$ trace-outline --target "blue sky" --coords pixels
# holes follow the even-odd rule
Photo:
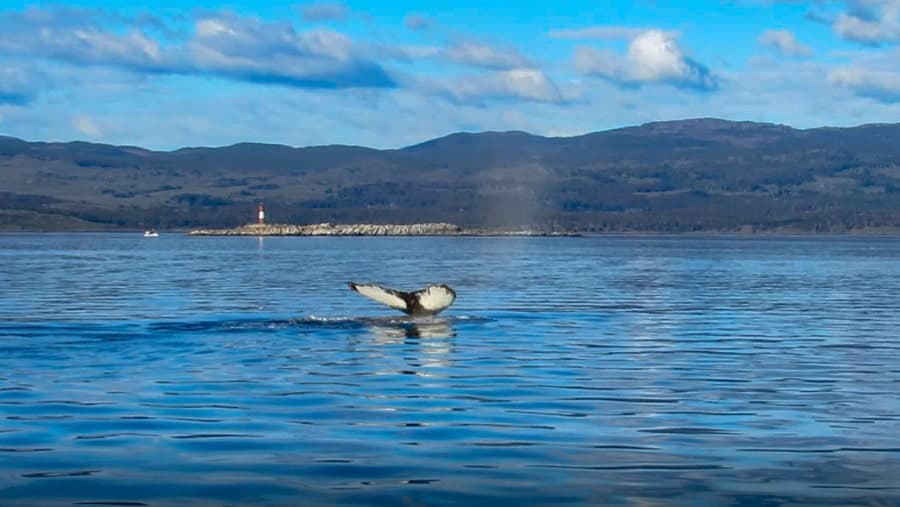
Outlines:
[[[623,2],[598,0],[540,1],[457,0],[453,2],[348,0],[343,2],[233,2],[218,4],[163,0],[145,4],[102,1],[48,4],[0,1],[0,133],[35,140],[86,140],[163,149],[253,141],[299,146],[340,143],[387,148],[400,147],[457,131],[522,130],[545,135],[571,135],[653,121],[706,116],[781,123],[802,127],[900,121],[900,0],[806,0],[656,1]]]

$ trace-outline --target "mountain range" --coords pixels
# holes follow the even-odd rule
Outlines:
[[[0,135],[0,230],[58,230],[177,229],[237,226],[254,220],[257,203],[265,203],[269,221],[283,223],[389,223],[450,222],[465,227],[596,232],[827,232],[900,230],[900,124],[871,124],[848,128],[797,129],[782,125],[706,118],[652,123],[570,137],[544,137],[522,132],[457,133],[400,149],[385,150],[339,145],[297,148],[280,145],[244,143],[223,147],[154,151],[136,147],[77,142],[30,142]]]

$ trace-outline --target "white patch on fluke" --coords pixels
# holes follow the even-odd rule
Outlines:
[[[456,295],[454,290],[445,285],[431,285],[421,290],[413,292],[404,292],[373,284],[357,284],[351,281],[348,286],[353,290],[369,298],[413,316],[427,316],[434,315],[448,308],[454,302]]]
[[[433,285],[413,294],[418,297],[420,305],[426,310],[436,313],[445,309],[451,305],[455,299],[455,293],[449,287],[440,285]]]
[[[355,284],[351,282],[350,287],[360,294],[393,308],[406,311],[407,307],[406,301],[394,290],[371,284]]]

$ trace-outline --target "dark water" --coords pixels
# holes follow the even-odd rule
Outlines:
[[[272,505],[782,505],[900,505],[900,238],[572,238],[568,239],[410,238],[205,238],[81,235],[0,235],[0,505]],[[383,282],[410,289],[432,281],[454,285],[460,297],[447,314],[430,321],[409,322],[347,290],[346,280]]]

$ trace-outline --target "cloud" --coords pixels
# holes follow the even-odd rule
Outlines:
[[[450,82],[438,81],[427,82],[424,86],[431,93],[442,95],[456,104],[482,105],[489,100],[507,100],[559,104],[571,102],[572,98],[563,94],[557,85],[541,70],[530,68],[518,68],[471,76],[466,76]]]
[[[19,106],[30,104],[36,98],[38,89],[44,85],[42,77],[34,72],[28,71],[21,68],[8,66],[4,67],[0,66],[0,104],[7,104]]]
[[[281,84],[298,87],[321,88],[383,88],[396,86],[394,79],[377,63],[363,57],[362,52],[349,37],[341,33],[325,29],[298,32],[288,23],[271,23],[229,15],[216,15],[197,20],[194,37],[186,44],[187,65],[182,69],[183,73],[202,73],[255,82]]]
[[[120,15],[99,10],[35,8],[20,12],[0,12],[0,53],[35,62],[43,69],[70,75],[87,83],[100,74],[139,80],[149,86],[163,86],[174,81],[155,79],[159,75],[194,76],[285,87],[285,95],[321,89],[350,91],[328,95],[361,94],[380,101],[399,93],[411,94],[452,108],[459,105],[544,108],[605,99],[613,88],[624,100],[635,102],[635,88],[644,87],[639,97],[684,97],[680,90],[712,91],[718,88],[721,78],[693,59],[678,45],[679,32],[628,27],[600,26],[550,32],[548,36],[567,39],[587,38],[625,41],[606,50],[578,46],[573,55],[574,68],[584,75],[608,80],[562,79],[519,48],[492,41],[484,42],[456,34],[435,34],[444,41],[416,46],[354,38],[338,29],[303,26],[300,22],[272,21],[230,12],[200,10],[161,19]],[[119,129],[112,115],[104,115],[99,125],[91,109],[84,109],[85,116],[68,120],[72,113],[63,114],[61,123],[90,137],[114,136]],[[0,104],[29,104],[35,100],[33,80],[7,78],[0,70]],[[760,41],[782,51],[794,51],[803,44],[768,31]],[[124,98],[135,92],[119,90],[112,93]],[[305,8],[341,5],[319,3]],[[54,88],[65,80],[57,76],[54,80]],[[90,85],[100,87],[107,76]],[[67,90],[86,85],[66,84]]]
[[[324,29],[297,32],[290,23],[265,21],[228,13],[200,13],[194,18],[193,30],[182,39],[163,43],[151,37],[135,25],[112,26],[107,18],[92,11],[75,11],[72,17],[61,16],[54,10],[32,10],[27,12],[0,15],[0,50],[17,55],[55,60],[75,64],[105,66],[147,73],[213,76],[232,80],[278,84],[301,88],[391,88],[397,83],[381,65],[366,58],[350,38],[340,33]]]
[[[0,30],[0,50],[13,54],[41,57],[79,64],[94,64],[129,67],[145,70],[153,70],[160,67],[160,52],[158,44],[141,33],[136,31],[121,35],[102,31],[92,25],[74,26],[57,26],[49,24],[46,25],[18,26],[10,30]],[[0,23],[0,28],[4,28],[4,24]]]
[[[445,48],[439,46],[413,45],[396,45],[372,44],[365,49],[365,53],[375,58],[394,60],[406,63],[411,63],[418,60],[435,59],[439,60],[443,59]]]
[[[78,132],[90,138],[95,139],[102,138],[103,132],[97,123],[89,117],[84,115],[77,115],[72,118],[71,123],[72,127]]]
[[[423,31],[432,28],[434,24],[432,20],[420,14],[413,13],[408,15],[407,15],[404,21],[406,27],[411,30],[418,31]]]
[[[299,8],[305,21],[341,21],[347,18],[350,12],[349,8],[341,3],[332,3],[324,2],[304,5]]]
[[[475,42],[460,42],[452,45],[443,51],[442,55],[449,60],[461,64],[491,69],[513,69],[534,67],[533,63],[515,49],[511,48],[499,48]]]
[[[835,32],[844,39],[867,45],[875,45],[900,42],[900,0],[849,0],[847,4],[847,10],[838,14],[834,19],[832,25]]]
[[[781,53],[788,56],[807,57],[812,55],[812,49],[808,46],[798,41],[792,32],[785,30],[767,30],[760,36],[759,41],[761,44],[772,48]]]
[[[366,53],[378,58],[395,60],[409,63],[421,60],[428,60],[447,63],[447,62],[470,67],[494,70],[508,70],[520,68],[537,68],[536,64],[513,47],[500,47],[472,41],[458,41],[447,46],[429,45],[386,45],[376,44],[368,46],[365,50]]]
[[[870,70],[854,67],[844,67],[833,70],[829,75],[828,79],[831,84],[847,88],[859,95],[887,103],[895,103],[900,102],[900,73],[894,72]]]
[[[665,84],[681,88],[708,91],[718,88],[719,79],[705,66],[684,55],[673,34],[657,30],[650,30],[638,36],[631,41],[626,55],[622,56],[607,50],[603,51],[587,47],[577,47],[573,58],[575,67],[582,75],[600,77],[621,85],[630,86],[639,86],[645,84]]]
[[[79,67],[105,68],[133,73],[138,76],[169,75],[213,77],[233,81],[277,85],[302,89],[387,89],[412,86],[419,92],[470,103],[498,100],[512,100],[561,104],[567,101],[554,82],[534,62],[514,48],[460,39],[443,46],[407,46],[355,41],[346,34],[327,28],[299,30],[287,22],[272,22],[228,12],[198,11],[180,20],[180,31],[171,37],[144,27],[149,21],[137,21],[95,10],[33,9],[22,13],[0,13],[0,51],[19,57],[64,62]],[[489,71],[456,81],[449,77],[417,77],[417,64],[424,61],[445,65],[449,63]],[[11,88],[7,79],[0,101],[21,103],[30,99]],[[411,66],[412,72],[388,71],[382,61]],[[418,85],[430,81],[429,87]]]
[[[576,39],[621,40],[632,40],[654,29],[644,28],[617,26],[604,26],[595,26],[573,29],[561,29],[551,30],[548,34],[551,38],[564,39]],[[665,32],[677,39],[677,32]]]
[[[893,44],[900,43],[900,0],[780,0],[770,0],[771,3],[786,3],[811,4],[812,8],[806,14],[806,18],[815,22],[830,25],[835,33],[843,39],[865,45],[875,46],[885,44]],[[845,4],[842,10],[822,8],[830,4]]]
[[[833,28],[838,35],[845,39],[864,44],[876,45],[897,39],[897,35],[892,28],[881,21],[871,21],[862,19],[846,13],[839,13],[833,23]]]

